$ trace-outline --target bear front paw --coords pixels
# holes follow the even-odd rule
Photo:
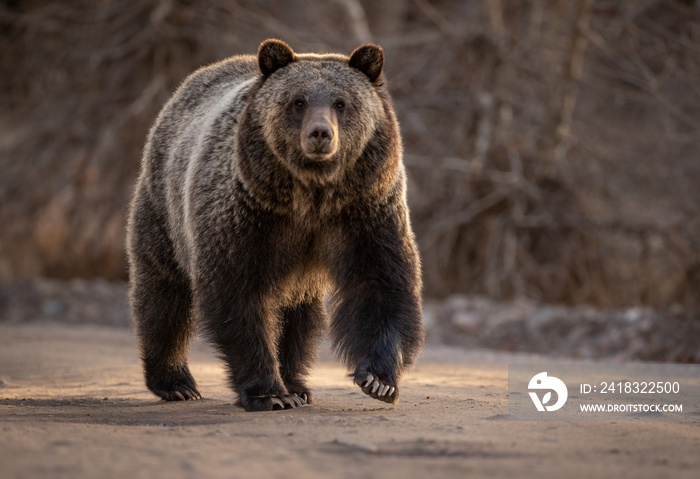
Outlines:
[[[355,384],[359,386],[364,393],[375,399],[389,403],[397,403],[399,394],[398,387],[386,380],[381,379],[377,376],[368,372],[363,372],[355,375],[354,380]]]

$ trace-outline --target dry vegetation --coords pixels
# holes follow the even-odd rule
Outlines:
[[[281,37],[299,51],[350,51],[360,43],[373,40],[386,48],[388,77],[404,135],[414,224],[422,252],[427,296],[440,297],[456,292],[485,294],[500,299],[525,297],[541,301],[604,305],[697,306],[700,302],[700,159],[700,3],[675,0],[606,1],[602,0],[337,0],[324,2],[267,0],[211,0],[207,1],[125,0],[80,1],[4,0],[0,8],[0,280],[14,280],[33,276],[126,278],[123,244],[125,211],[147,129],[174,88],[192,69],[233,54],[254,51],[265,37]]]

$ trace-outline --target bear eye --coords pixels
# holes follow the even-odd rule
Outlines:
[[[337,100],[334,105],[335,109],[339,111],[341,111],[345,109],[345,102],[342,100]]]
[[[305,104],[305,102],[304,100],[299,98],[300,99],[295,99],[293,103],[294,105],[297,109],[301,109],[304,108]]]

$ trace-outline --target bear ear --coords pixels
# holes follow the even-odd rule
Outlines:
[[[261,73],[266,77],[283,67],[296,60],[295,52],[283,41],[275,39],[269,39],[260,44],[258,51],[258,62]]]
[[[384,61],[384,55],[383,50],[380,46],[373,44],[366,44],[355,49],[352,53],[349,60],[349,66],[357,69],[364,73],[369,79],[373,83],[377,80],[382,72]]]

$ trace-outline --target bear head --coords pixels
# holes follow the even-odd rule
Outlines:
[[[267,147],[292,175],[303,182],[326,182],[336,180],[359,158],[382,122],[386,122],[387,106],[383,98],[389,98],[382,92],[384,55],[380,46],[370,44],[359,47],[349,56],[329,54],[297,54],[285,43],[279,40],[267,40],[260,45],[257,58],[261,74],[260,84],[251,101],[252,116],[256,120]]]

